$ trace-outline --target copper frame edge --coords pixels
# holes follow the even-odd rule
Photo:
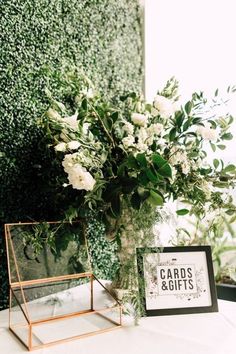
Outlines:
[[[13,244],[11,237],[10,226],[31,225],[37,225],[42,223],[40,222],[22,222],[17,223],[9,223],[4,225],[6,246],[8,265],[10,289],[9,324],[9,329],[29,351],[50,346],[57,344],[106,332],[122,327],[122,307],[120,303],[116,298],[100,281],[93,273],[92,270],[88,272],[58,276],[46,278],[21,281],[20,275]],[[44,284],[75,279],[85,278],[86,277],[90,277],[91,287],[91,309],[64,315],[60,315],[56,317],[50,317],[43,320],[31,321],[29,316],[27,303],[25,298],[23,286]],[[110,322],[115,326],[86,333],[54,341],[40,345],[33,346],[32,339],[33,334],[32,331],[34,326],[55,321],[77,317],[84,315],[88,315],[90,314],[97,314]],[[27,323],[25,326],[27,326],[29,330],[28,339],[28,347],[27,345],[14,330],[14,326],[11,323],[11,312],[12,295],[13,295],[25,318]],[[115,301],[117,305],[111,308],[105,308],[97,310],[93,309],[94,294],[93,281],[95,279]],[[11,276],[10,263],[9,246],[11,248],[13,259],[15,265],[18,282],[11,282]],[[117,322],[102,314],[104,312],[110,311],[112,309],[117,309],[120,313],[120,321]],[[14,288],[20,288],[21,293],[25,308],[25,311],[14,293]],[[72,224],[67,221],[52,221],[47,224]],[[89,257],[88,246],[85,238],[85,245]],[[73,222],[73,224],[79,223],[81,221]]]
[[[118,326],[111,327],[104,329],[99,330],[83,334],[74,336],[67,338],[58,340],[41,345],[33,346],[31,350],[35,350],[39,349],[44,348],[62,343],[64,343],[72,341],[77,339],[84,338],[102,333],[108,332],[114,330],[115,330],[121,327],[121,325],[116,325]]]

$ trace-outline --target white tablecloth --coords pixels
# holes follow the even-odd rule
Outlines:
[[[219,313],[212,313],[183,315],[142,318],[138,327],[128,324],[123,327],[113,331],[53,346],[35,351],[38,354],[134,354],[200,354],[204,353],[211,354],[236,354],[236,303],[219,300]],[[27,351],[21,343],[8,331],[8,310],[0,311],[0,354],[11,354],[26,353]]]

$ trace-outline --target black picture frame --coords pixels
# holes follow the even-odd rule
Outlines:
[[[217,297],[212,260],[211,250],[211,246],[180,246],[178,247],[155,247],[137,248],[137,262],[139,277],[139,290],[146,316],[174,315],[183,314],[203,313],[208,312],[218,312],[218,308]],[[191,264],[192,269],[197,270],[196,266],[200,267],[201,271],[193,271],[195,272],[196,293],[188,294],[170,294],[166,296],[169,300],[166,307],[165,306],[165,294],[159,295],[157,289],[155,297],[156,301],[150,300],[154,302],[154,306],[149,304],[148,303],[150,293],[147,283],[147,275],[149,276],[148,272],[145,268],[145,259],[150,256],[159,259],[163,258],[162,253],[166,259],[174,253],[176,258],[172,258],[172,263],[177,262],[176,253],[182,259],[190,257],[197,259],[198,255],[201,260],[199,264]],[[163,268],[162,276],[165,270],[170,276],[176,268],[173,267],[182,267],[189,266],[186,264],[183,265],[175,263],[175,265],[154,265],[151,263],[155,275],[155,267]],[[204,284],[205,288],[199,290],[199,281],[196,280],[199,275],[205,280]],[[155,281],[155,287],[160,290],[160,285],[158,285],[158,274]],[[171,298],[180,303],[171,306]],[[209,299],[204,303],[203,303],[206,296]],[[191,268],[187,268],[191,275]],[[191,306],[190,301],[195,304]],[[169,268],[172,273],[168,273],[168,272]],[[206,264],[201,266],[201,262]],[[185,285],[187,280],[183,280]],[[177,288],[176,292],[181,290]],[[180,272],[183,268],[179,268]],[[153,273],[149,278],[153,277]],[[199,306],[197,304],[199,298]],[[155,309],[155,303],[157,304]],[[161,302],[161,308],[159,305]]]

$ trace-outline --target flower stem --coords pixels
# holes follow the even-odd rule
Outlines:
[[[113,139],[111,135],[107,129],[102,119],[96,110],[93,105],[90,104],[90,105],[94,112],[96,116],[100,122],[106,134],[110,140],[112,144],[113,147],[115,147],[115,144]]]

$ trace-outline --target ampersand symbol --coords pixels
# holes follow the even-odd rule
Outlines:
[[[161,286],[162,290],[168,290],[168,287],[166,285],[166,281],[162,281],[162,288]]]

